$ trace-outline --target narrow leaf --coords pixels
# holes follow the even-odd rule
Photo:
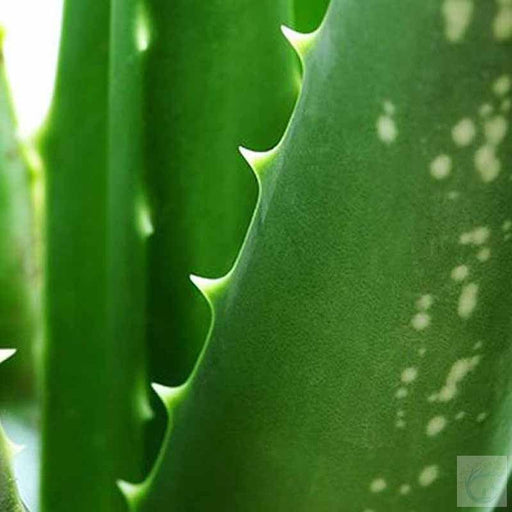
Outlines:
[[[54,100],[42,142],[47,171],[46,327],[42,495],[42,510],[54,512],[63,511],[111,512],[126,509],[115,483],[119,477],[137,478],[142,468],[143,422],[150,414],[145,396],[144,303],[144,235],[140,223],[143,198],[141,186],[141,99],[141,56],[136,46],[136,2],[103,2],[66,0],[61,54]]]

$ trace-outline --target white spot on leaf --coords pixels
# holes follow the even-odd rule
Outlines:
[[[487,144],[480,147],[475,153],[474,158],[474,162],[476,169],[480,175],[481,179],[486,183],[493,181],[497,178],[501,170],[501,163],[495,152],[495,148],[491,144]]]
[[[389,115],[383,115],[379,117],[377,123],[377,127],[378,135],[381,141],[387,144],[391,144],[396,140],[398,133],[395,122]]]
[[[487,103],[482,105],[479,110],[479,114],[483,117],[486,117],[492,114],[493,110],[493,106]]]
[[[395,397],[399,399],[404,398],[407,396],[408,392],[407,388],[401,387],[396,391],[395,396]]]
[[[430,167],[430,172],[432,177],[438,180],[441,180],[447,178],[451,171],[452,167],[452,161],[449,155],[443,154],[438,156],[431,162]]]
[[[476,134],[476,130],[474,122],[470,118],[465,118],[460,121],[453,127],[452,132],[452,137],[456,145],[463,147],[470,145],[474,138]]]
[[[483,412],[479,414],[478,415],[476,419],[477,422],[482,422],[488,417],[488,413],[487,412]]]
[[[466,265],[460,265],[456,267],[451,271],[451,278],[455,281],[460,282],[467,278],[469,274],[469,267]]]
[[[485,248],[480,249],[476,256],[479,261],[481,262],[485,262],[489,260],[491,256],[491,249],[487,247],[483,247]]]
[[[445,428],[447,421],[444,416],[436,416],[431,419],[428,423],[426,428],[426,432],[427,436],[431,437],[435,436],[441,432]]]
[[[439,471],[438,466],[432,465],[424,468],[419,475],[418,482],[421,486],[426,487],[430,485],[437,479],[439,475]]]
[[[385,101],[383,105],[384,111],[388,116],[393,116],[396,110],[394,105],[391,101],[387,100],[389,101]]]
[[[401,428],[399,429],[405,428],[406,424],[406,422],[402,419],[397,419],[396,423],[395,424],[396,428]]]
[[[500,41],[504,41],[508,39],[512,36],[512,4],[507,0],[497,0],[500,6],[493,22],[493,33],[496,40]]]
[[[475,245],[481,245],[485,243],[486,243],[489,238],[491,233],[489,228],[485,226],[482,226],[475,228],[472,233],[472,240]]]
[[[403,371],[401,375],[401,380],[404,384],[408,384],[412,382],[417,379],[418,372],[417,368],[413,367],[409,367],[404,370]]]
[[[477,304],[478,286],[476,283],[469,283],[463,287],[459,298],[458,309],[458,314],[461,318],[465,320],[469,318],[473,312]]]
[[[410,493],[411,489],[411,486],[407,484],[402,484],[399,489],[399,493],[402,495],[406,495]]]
[[[458,386],[463,379],[472,371],[476,368],[480,361],[481,357],[477,355],[469,358],[462,358],[456,361],[452,366],[449,372],[444,385],[439,392],[435,395],[435,399],[432,401],[448,402],[454,398],[458,391]]]
[[[501,115],[497,115],[486,121],[484,125],[484,130],[485,136],[489,144],[496,146],[502,142],[506,135],[508,128],[508,123],[506,119]]]
[[[489,228],[485,226],[479,226],[472,231],[461,234],[459,238],[459,242],[463,245],[467,245],[471,244],[476,245],[482,245],[487,242],[489,238],[491,233]]]
[[[508,75],[502,75],[494,82],[493,87],[493,92],[498,96],[505,96],[510,91],[512,83],[511,82],[511,77]]]
[[[414,329],[420,331],[425,329],[429,326],[431,321],[430,316],[430,315],[424,312],[420,312],[416,314],[415,314],[411,321],[411,324]]]
[[[442,7],[442,13],[444,20],[444,31],[446,39],[451,42],[460,42],[464,37],[464,35],[470,23],[473,11],[473,0],[445,0]]]
[[[374,493],[382,492],[385,488],[386,489],[387,485],[386,481],[382,478],[376,478],[371,482],[370,487],[370,491]]]
[[[416,302],[416,306],[418,310],[422,310],[425,311],[429,309],[432,305],[434,301],[434,300],[432,296],[432,295],[428,294],[421,296]]]

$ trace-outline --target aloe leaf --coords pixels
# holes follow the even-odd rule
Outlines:
[[[209,322],[209,308],[187,278],[190,273],[213,275],[226,272],[231,266],[239,249],[256,201],[256,184],[235,149],[241,144],[263,149],[277,143],[292,109],[296,96],[295,57],[280,37],[279,25],[290,21],[292,8],[289,0],[217,0],[210,2],[183,0],[168,2],[148,0],[146,12],[150,34],[146,72],[146,128],[147,180],[154,227],[149,246],[149,344],[152,357],[152,377],[168,384],[182,383],[188,376],[206,336]]]
[[[24,508],[19,495],[11,465],[12,465],[12,460],[16,453],[18,447],[9,440],[0,423],[0,510],[3,512],[24,512]],[[13,355],[15,351],[6,349],[0,349],[0,364]]]
[[[55,511],[113,511],[125,508],[115,482],[120,476],[135,477],[142,468],[143,422],[149,414],[145,394],[144,303],[144,274],[145,212],[141,183],[141,55],[137,49],[135,32],[136,2],[101,2],[68,0],[65,4],[62,45],[54,100],[41,145],[47,169],[46,339],[42,473],[42,510]]]
[[[323,511],[341,510],[450,511],[456,507],[457,455],[507,455],[511,453],[512,401],[510,321],[512,206],[510,187],[510,34],[508,3],[457,1],[333,0],[321,30],[310,37],[287,33],[304,60],[305,74],[301,97],[284,138],[276,150],[263,155],[245,152],[261,183],[261,198],[246,241],[232,272],[219,282],[196,280],[213,307],[213,327],[204,353],[186,386],[174,391],[158,389],[170,412],[168,436],[152,475],[141,485],[130,489],[132,510],[157,512],[166,510]],[[501,473],[494,486],[501,491],[508,475]],[[489,502],[478,510],[492,510],[495,503]]]
[[[7,81],[2,52],[2,30],[0,26],[0,340],[16,348],[19,352],[18,357],[3,370],[4,376],[11,384],[8,395],[0,390],[0,396],[3,401],[12,401],[18,399],[26,399],[32,395],[34,380],[33,350],[34,324],[34,291],[37,287],[36,273],[33,250],[33,214],[31,205],[30,172],[17,136],[15,119]]]

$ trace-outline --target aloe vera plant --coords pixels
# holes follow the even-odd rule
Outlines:
[[[235,511],[451,511],[457,507],[457,456],[510,456],[512,446],[512,399],[510,313],[512,218],[510,137],[512,10],[511,1],[427,0],[420,2],[333,0],[319,27],[326,4],[312,0],[182,2],[66,0],[55,100],[40,140],[46,172],[46,333],[44,362],[42,511],[154,512]],[[160,444],[152,469],[145,476],[149,385],[151,381],[169,416],[163,440],[151,433],[150,445]],[[500,510],[509,475],[505,469],[492,479],[492,493],[472,502],[474,510]],[[301,91],[286,129],[299,73],[297,61],[277,33],[282,22],[311,33],[282,28],[302,65]],[[238,248],[255,200],[250,166],[260,191],[244,244]],[[2,470],[0,480],[13,481],[8,469]]]

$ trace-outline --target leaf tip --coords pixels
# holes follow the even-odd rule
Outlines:
[[[315,39],[316,32],[306,33],[301,33],[294,30],[284,25],[281,25],[281,30],[284,36],[295,50],[302,61],[303,61],[312,45]]]
[[[222,292],[225,288],[229,277],[229,274],[221,278],[213,279],[206,278],[191,274],[189,277],[192,282],[198,289],[212,306],[217,298]]]
[[[130,510],[134,511],[137,503],[143,491],[143,484],[135,484],[121,480],[116,481],[118,488],[122,494],[125,498],[130,508]]]
[[[164,404],[168,410],[172,407],[176,400],[181,394],[183,390],[185,385],[176,387],[170,387],[155,383],[152,383],[151,385],[154,391],[158,396]]]
[[[16,350],[14,349],[0,349],[0,363],[4,362],[5,361],[11,357],[16,353]]]
[[[257,179],[261,184],[265,170],[268,165],[272,160],[276,152],[277,147],[268,151],[261,152],[253,151],[249,149],[242,146],[239,146],[238,150],[242,156],[246,161],[249,165],[255,174]]]

